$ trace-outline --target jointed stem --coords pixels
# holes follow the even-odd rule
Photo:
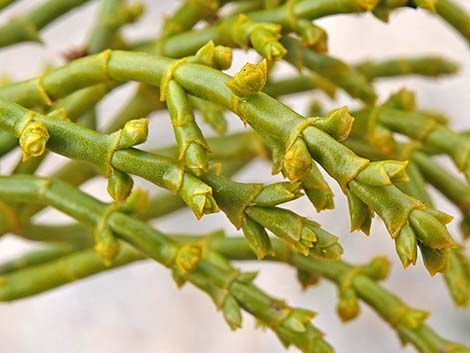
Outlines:
[[[69,215],[101,231],[108,229],[114,234],[134,247],[140,252],[173,270],[180,284],[187,280],[207,292],[212,298],[217,306],[222,308],[226,319],[233,328],[240,326],[241,320],[239,311],[241,307],[259,318],[264,324],[273,329],[286,346],[293,344],[305,352],[332,352],[330,346],[322,340],[322,334],[310,324],[312,313],[298,309],[290,308],[282,302],[271,298],[252,284],[253,276],[236,271],[227,263],[216,255],[198,245],[183,245],[143,223],[117,210],[111,209],[106,205],[66,184],[58,180],[42,179],[30,176],[16,176],[14,179],[10,177],[0,177],[0,198],[15,202],[27,199],[48,204]],[[104,269],[97,256],[85,250],[76,257],[72,254],[69,262],[66,258],[56,260],[61,271],[59,276],[51,276],[50,271],[55,271],[55,266],[39,265],[36,277],[39,281],[28,282],[24,286],[21,273],[8,275],[0,282],[0,299],[9,300],[45,290]],[[140,254],[127,250],[124,245],[124,253],[118,259],[117,265],[141,258]],[[67,200],[60,197],[65,193],[68,195]],[[273,309],[277,302],[279,312]],[[299,324],[303,327],[300,331]]]
[[[430,327],[421,321],[417,316],[417,321],[406,319],[407,313],[420,313],[416,309],[412,309],[392,293],[364,274],[358,273],[352,279],[352,285],[357,296],[373,308],[377,313],[394,327],[405,342],[409,342],[415,346],[420,353],[427,353],[445,351],[467,353],[467,348],[442,338]],[[74,254],[66,255],[63,259],[59,259],[49,262],[37,267],[28,268],[4,277],[4,290],[17,291],[21,288],[22,292],[16,292],[16,296],[9,299],[16,299],[62,285],[76,279],[104,271],[109,270],[93,250],[84,250]],[[290,264],[299,270],[307,273],[311,276],[321,276],[341,286],[343,280],[355,267],[343,261],[332,261],[318,258],[314,256],[305,257],[291,252],[289,248],[281,241],[273,240],[273,246],[277,255],[269,260],[279,261]],[[209,236],[204,242],[211,250],[219,253],[231,260],[252,260],[256,258],[244,238],[240,237],[218,237]],[[143,259],[143,255],[124,243],[120,254],[113,265],[115,267]],[[179,242],[200,242],[202,237],[194,236],[177,236],[172,238]],[[50,280],[40,281],[40,274],[46,274]],[[20,286],[21,282],[29,286]]]
[[[50,23],[76,7],[80,6],[89,1],[90,0],[69,0],[65,1],[61,0],[45,0],[39,5],[33,8],[21,17],[14,18],[7,23],[0,27],[0,47],[5,47],[17,43],[30,41],[39,42],[40,40],[38,32]],[[7,1],[8,5],[11,1]]]

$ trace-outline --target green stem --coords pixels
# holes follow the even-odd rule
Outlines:
[[[432,328],[424,323],[412,326],[413,322],[401,320],[408,311],[420,312],[411,308],[391,292],[363,273],[358,273],[352,279],[352,285],[357,295],[398,331],[401,336],[415,346],[420,353],[427,353],[445,351],[449,348],[453,348],[452,352],[467,352],[468,348],[441,338]],[[83,277],[109,270],[92,250],[85,250],[67,256],[61,259],[4,276],[3,293],[10,293],[11,299],[15,299],[36,293],[68,283],[74,278],[80,278],[78,274],[83,273]],[[292,253],[287,245],[280,241],[272,240],[277,255],[269,260],[285,262],[313,276],[321,276],[341,286],[344,280],[356,267],[342,261],[335,261],[320,259],[314,256],[305,257],[301,255]],[[211,250],[218,252],[232,260],[253,260],[257,259],[243,237],[208,237],[207,244]],[[142,255],[132,248],[124,244],[114,267],[143,259]],[[199,242],[201,238],[196,236],[179,236],[173,239],[185,242]],[[47,274],[48,280],[43,282],[38,279],[41,273]],[[76,275],[72,275],[74,270],[81,271]],[[269,315],[269,312],[258,314]],[[254,310],[262,308],[254,306]]]
[[[161,34],[163,38],[169,37],[182,32],[192,29],[199,21],[211,16],[215,16],[219,6],[218,1],[210,0],[203,0],[199,1],[189,0],[185,0],[176,10],[172,15],[165,20]]]
[[[454,132],[445,126],[436,122],[436,121],[427,115],[413,112],[409,112],[396,109],[389,109],[385,108],[380,110],[377,117],[379,122],[392,131],[397,132],[424,143],[428,146],[450,156],[453,160],[458,169],[462,171],[466,177],[470,180],[470,140],[464,136]]]
[[[463,35],[463,36],[470,44],[470,13],[467,12],[459,6],[452,0],[436,0],[435,5],[437,13],[447,22]]]
[[[133,246],[144,254],[176,272],[175,276],[181,280],[187,280],[208,293],[219,307],[223,308],[226,320],[234,328],[240,325],[241,318],[236,309],[242,307],[274,330],[286,346],[293,344],[304,352],[332,352],[330,346],[322,340],[321,333],[311,325],[310,321],[313,315],[309,312],[291,308],[281,302],[270,297],[252,284],[253,275],[239,273],[217,255],[206,254],[202,259],[201,249],[196,246],[182,246],[167,236],[150,227],[144,223],[118,211],[109,212],[107,205],[77,190],[72,186],[57,180],[43,179],[30,176],[15,176],[15,178],[7,177],[0,177],[0,197],[8,201],[20,202],[26,199],[48,204],[80,221],[101,229],[108,227],[117,236]],[[54,261],[52,266],[48,263],[1,277],[0,285],[0,300],[11,300],[40,292],[71,281],[77,278],[85,277],[104,269],[103,260],[94,252],[86,250]],[[141,258],[141,254],[126,250],[127,245],[122,244],[115,260],[116,266]],[[279,304],[280,314],[275,317],[268,317],[264,315],[275,303]],[[35,281],[28,280],[32,271],[34,275]],[[51,274],[59,268],[59,277]],[[295,329],[299,324],[304,325],[302,330]],[[67,200],[61,198],[64,193],[68,195]]]
[[[0,265],[0,276],[4,276],[5,274],[12,273],[46,263],[50,263],[52,261],[65,256],[77,250],[77,249],[68,245],[49,245],[47,247],[29,252],[22,256],[13,260],[4,263]],[[58,275],[54,274],[52,275],[55,277]],[[64,283],[60,283],[61,286]]]
[[[453,175],[446,171],[428,156],[421,152],[413,152],[413,160],[419,168],[425,179],[447,198],[459,208],[463,214],[470,214],[470,187]]]
[[[312,73],[298,75],[294,77],[290,78],[268,81],[263,90],[265,93],[273,97],[277,97],[317,89],[321,90],[331,98],[334,98],[336,93],[336,87],[332,82],[320,75],[314,72],[310,72]]]
[[[257,156],[265,154],[265,148],[260,139],[255,136],[251,133],[242,133],[225,136],[209,138],[208,141],[209,147],[214,151],[212,160],[223,162],[222,167],[222,174],[228,176],[232,175],[248,162]],[[99,170],[93,166],[82,162],[73,160],[68,163],[53,174],[51,177],[66,181],[74,186],[78,186],[91,179],[99,174]],[[184,201],[178,196],[171,194],[165,196],[161,199],[157,197],[151,200],[149,206],[141,216],[148,220],[147,216],[152,218],[165,211],[161,209],[162,205],[167,205],[171,211],[171,205],[185,205]],[[19,210],[19,218],[22,220],[28,219],[44,208],[40,205],[26,205]],[[153,153],[173,158],[177,155],[177,147],[171,147],[154,150]],[[160,206],[154,208],[152,205]]]
[[[114,134],[109,135],[101,134],[89,129],[83,128],[68,121],[60,120],[53,120],[45,116],[35,115],[34,121],[45,125],[51,136],[47,143],[49,149],[72,159],[85,161],[96,166],[106,175],[113,168],[143,177],[156,184],[180,195],[192,207],[197,217],[201,217],[203,213],[210,213],[217,210],[211,195],[211,189],[198,179],[188,173],[172,161],[166,158],[132,148],[117,149],[119,136]],[[26,123],[33,113],[16,105],[1,100],[1,117],[0,126],[11,133],[20,136]],[[71,144],[71,140],[78,143]]]
[[[128,5],[122,0],[106,0],[101,1],[100,8],[97,15],[96,21],[88,42],[87,52],[93,54],[112,47],[120,28],[126,24],[136,21],[143,11],[143,6],[139,3],[132,5]]]
[[[325,77],[343,89],[354,98],[358,98],[368,104],[373,103],[377,97],[372,86],[361,73],[340,60],[324,54],[319,54],[308,48],[301,45],[299,41],[291,37],[285,36],[281,42],[288,50],[286,57],[287,61],[298,68],[302,68],[304,66],[320,75]]]
[[[420,214],[429,220],[428,230],[447,240],[443,244],[452,245],[445,227],[415,209],[422,207],[418,201],[407,196],[393,186],[395,178],[399,179],[402,174],[403,164],[394,162],[372,163],[358,156],[327,133],[316,127],[315,122],[305,119],[281,103],[265,94],[257,93],[240,100],[226,85],[231,77],[208,67],[187,62],[179,65],[173,71],[173,78],[188,93],[224,106],[238,114],[260,134],[273,151],[274,171],[279,171],[284,163],[298,152],[300,159],[311,163],[312,156],[346,191],[354,179],[354,193],[360,199],[360,214],[369,214],[360,224],[353,225],[354,229],[367,229],[366,224],[370,224],[370,212],[362,212],[369,207],[382,216],[392,236],[395,237],[407,223],[409,216]],[[110,78],[119,81],[136,80],[158,85],[174,61],[166,58],[151,56],[141,53],[114,51],[84,58],[63,67],[51,71],[43,76],[41,81],[42,87],[47,94],[55,99],[83,86],[97,83]],[[47,121],[38,117],[37,119],[51,128],[50,148],[55,148],[65,155],[94,162],[102,168],[108,151],[105,146],[109,137],[90,131],[81,130],[67,122]],[[134,149],[117,150],[113,155],[112,165],[117,168],[150,179],[171,190],[178,191],[181,184],[172,177],[177,183],[169,184],[162,173],[166,170],[172,170],[181,174],[182,170],[170,163],[161,159],[157,162],[156,157]],[[7,115],[16,116],[16,119],[1,120],[3,128],[17,134],[19,128],[11,125],[25,117],[25,110],[18,114],[18,108],[8,110]],[[213,209],[208,188],[205,204],[189,202],[198,216],[202,215],[207,204],[210,213]],[[58,143],[59,138],[69,134],[74,139],[79,133],[81,141],[86,142],[78,146]],[[343,108],[330,113],[333,121],[341,120],[352,121]],[[386,207],[391,201],[398,207],[391,210]],[[380,200],[372,196],[380,190]],[[181,195],[189,197],[183,189]],[[13,107],[6,102],[1,105]],[[78,74],[82,80],[75,80]],[[35,80],[27,81],[37,85]],[[422,231],[421,227],[417,227],[418,232]],[[383,181],[384,174],[389,175]],[[196,190],[192,184],[186,183]]]
[[[42,3],[31,9],[21,17],[17,17],[12,19],[8,22],[0,27],[0,47],[4,47],[21,42],[27,42],[31,41],[36,42],[40,41],[38,33],[39,31],[55,20],[73,9],[82,5],[90,0],[69,0],[65,1],[61,0],[45,0]]]
[[[436,77],[445,75],[454,74],[458,71],[458,67],[455,62],[439,57],[425,56],[427,57],[401,58],[371,61],[369,60],[355,64],[354,68],[363,74],[368,80],[372,81],[381,78],[393,77],[407,75],[418,75],[435,78]]]

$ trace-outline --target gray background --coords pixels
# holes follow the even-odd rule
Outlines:
[[[107,352],[111,353],[144,352],[284,352],[283,348],[271,332],[255,329],[252,318],[245,314],[243,328],[232,333],[206,295],[188,285],[178,291],[168,271],[158,264],[147,261],[103,274],[26,300],[0,304],[0,353],[65,352]],[[442,54],[460,63],[462,70],[458,76],[435,81],[417,78],[401,78],[376,84],[382,98],[403,86],[417,91],[419,106],[442,111],[452,117],[452,128],[470,128],[470,60],[469,49],[458,35],[440,20],[422,11],[404,10],[394,14],[388,26],[369,15],[328,17],[317,22],[329,31],[330,53],[348,61],[403,55]],[[440,277],[430,278],[420,264],[403,272],[393,251],[393,244],[379,220],[374,221],[372,236],[367,238],[358,233],[350,234],[345,198],[333,182],[336,210],[315,214],[306,200],[297,200],[290,205],[293,210],[319,221],[327,229],[340,236],[345,252],[344,259],[354,261],[366,261],[375,255],[388,254],[394,263],[390,278],[384,283],[409,304],[432,312],[428,322],[446,338],[470,344],[470,310],[455,309]],[[240,264],[244,270],[261,270],[257,283],[273,295],[287,299],[289,304],[306,307],[319,312],[313,323],[326,332],[326,338],[338,352],[374,352],[393,353],[401,350],[397,335],[364,304],[360,318],[344,326],[335,314],[336,289],[327,282],[303,292],[295,279],[295,272],[285,266],[261,263]],[[42,33],[45,47],[32,44],[23,44],[0,51],[0,75],[7,75],[16,80],[28,78],[37,74],[48,64],[60,64],[60,55],[65,49],[85,43],[97,4],[90,4],[67,16],[67,22],[58,21]],[[186,210],[155,222],[155,227],[168,232],[202,232],[219,228],[232,232],[232,227],[221,214],[206,216],[199,222]],[[149,1],[144,1],[147,11],[141,22],[126,29],[126,33],[131,39],[158,33],[162,17],[178,5],[177,1]],[[160,114],[151,120],[150,145],[169,144],[173,139],[167,116]],[[259,161],[236,177],[241,181],[271,181],[280,179],[271,176],[267,162]],[[130,84],[99,105],[99,112],[105,122],[132,92]],[[17,238],[6,236],[0,240],[0,260],[6,260],[32,247]],[[87,183],[83,189],[104,200],[108,200],[102,179]],[[0,15],[1,22],[40,1],[22,1]],[[67,217],[55,211],[47,211],[38,216],[38,222],[67,222]],[[301,113],[313,93],[309,93],[285,100]],[[258,57],[237,51],[231,73],[235,72],[247,61],[255,61]],[[0,166],[1,173],[7,173],[20,155],[12,152]],[[440,198],[439,209],[458,215],[456,209]],[[356,105],[341,94],[338,101],[327,106]],[[231,130],[244,129],[238,118],[230,117]],[[65,159],[55,156],[49,161],[57,166]],[[293,72],[287,66],[281,66],[281,75]],[[470,11],[469,0],[459,0],[460,4]],[[50,171],[50,166],[39,171],[45,175]],[[150,187],[146,182],[138,180],[139,185]],[[402,352],[412,352],[414,348],[408,347]],[[320,94],[314,94],[321,99],[326,99]]]

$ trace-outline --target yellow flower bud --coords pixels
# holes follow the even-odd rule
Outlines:
[[[128,148],[132,146],[140,144],[146,141],[148,134],[148,118],[142,118],[140,119],[136,119],[128,121],[123,128],[120,133],[119,144],[118,148]]]
[[[257,93],[262,90],[266,83],[267,79],[267,62],[265,59],[258,64],[252,64],[248,63],[244,65],[240,71],[230,80],[225,83],[235,95],[239,97],[247,97]]]
[[[177,271],[183,275],[187,274],[194,270],[201,259],[202,255],[202,251],[201,247],[194,244],[188,244],[183,246],[178,250],[175,261]]]
[[[22,132],[19,139],[19,143],[22,151],[23,151],[23,161],[29,160],[30,158],[35,157],[41,156],[44,152],[48,141],[50,136],[46,127],[42,122],[37,122],[33,121],[28,123],[25,128]]]
[[[301,179],[308,174],[312,167],[313,161],[305,143],[302,138],[297,138],[290,148],[285,152],[283,163],[283,171],[289,179],[293,182],[297,181]]]

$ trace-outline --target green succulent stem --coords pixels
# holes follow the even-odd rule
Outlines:
[[[467,42],[470,42],[470,14],[453,1],[451,0],[436,0],[432,2],[432,7],[427,9],[436,13],[453,27],[465,38]]]
[[[51,119],[37,114],[33,120],[44,125],[53,137],[48,142],[48,148],[67,157],[88,162],[99,168],[107,176],[112,168],[144,177],[154,183],[180,195],[184,200],[190,204],[197,217],[201,217],[205,213],[217,212],[217,207],[212,199],[211,188],[195,177],[187,173],[171,160],[154,154],[127,147],[120,150],[118,144],[121,138],[120,134],[105,135],[79,126],[68,121]],[[23,130],[23,126],[33,113],[18,106],[2,101],[2,128],[18,136]],[[64,141],[81,141],[72,145]],[[148,166],[142,170],[142,165]]]
[[[148,256],[174,271],[178,283],[189,281],[209,294],[217,306],[223,308],[225,318],[233,329],[240,325],[241,318],[237,311],[241,307],[252,314],[274,330],[285,346],[293,344],[305,352],[332,352],[331,348],[322,338],[320,332],[311,325],[310,321],[313,316],[310,312],[291,308],[283,303],[281,307],[286,315],[271,317],[266,315],[268,309],[276,303],[281,306],[280,301],[271,298],[251,283],[254,276],[241,273],[231,268],[228,262],[209,252],[202,254],[201,248],[196,245],[182,245],[147,225],[117,210],[107,215],[107,205],[79,191],[67,184],[57,180],[36,178],[31,176],[18,176],[13,179],[8,177],[0,177],[0,196],[4,199],[16,202],[28,199],[48,204],[77,219],[94,227],[102,223],[105,216],[106,225],[116,236],[135,247],[137,252],[127,245],[119,243],[119,251],[111,264],[107,263],[95,254],[86,250],[73,256],[57,259],[60,276],[51,276],[50,271],[58,267],[45,264],[24,271],[38,271],[35,276],[38,281],[24,283],[21,272],[3,277],[0,286],[0,297],[4,300],[10,300],[37,293],[97,272],[105,267],[116,266]],[[302,323],[304,329],[300,330],[290,325],[292,320]],[[65,191],[69,196],[66,203],[60,197]],[[233,305],[229,306],[230,300]]]
[[[405,135],[415,140],[421,141],[432,148],[451,157],[459,170],[461,170],[467,178],[470,178],[470,139],[456,133],[445,126],[436,122],[433,118],[420,113],[408,112],[396,109],[389,109],[385,108],[378,112],[377,118],[380,123],[391,130]]]
[[[412,344],[420,353],[429,353],[452,348],[457,352],[465,352],[468,348],[440,337],[432,328],[423,322],[426,315],[422,311],[411,308],[395,295],[378,283],[376,279],[370,278],[367,271],[363,270],[352,277],[351,285],[358,297],[366,303],[394,328],[403,340]],[[66,284],[77,278],[88,276],[132,262],[144,259],[145,255],[124,243],[113,267],[106,267],[93,250],[85,250],[65,256],[56,260],[8,274],[4,274],[2,280],[3,293],[14,293],[18,296],[9,299],[16,299],[62,285]],[[315,256],[306,257],[292,252],[286,243],[273,239],[273,246],[277,255],[268,259],[290,264],[303,271],[314,276],[320,276],[341,286],[344,280],[356,267],[345,262],[320,259]],[[243,237],[230,237],[210,236],[204,241],[211,250],[221,254],[231,260],[252,260],[256,259],[247,242]],[[171,237],[178,242],[201,242],[201,236],[183,236]],[[251,310],[261,310],[265,307],[258,300],[266,297],[262,296],[252,302],[257,304]],[[47,274],[48,281],[32,280],[38,278],[41,273]],[[233,289],[240,297],[248,288],[239,288]],[[412,319],[411,313],[417,313],[416,319]],[[257,291],[250,291],[254,296]],[[72,271],[80,271],[76,275]],[[27,287],[20,283],[28,283]]]
[[[394,198],[400,203],[407,204],[411,199],[393,187],[393,174],[403,169],[403,165],[386,162],[376,171],[376,165],[369,165],[369,161],[359,157],[328,134],[315,126],[316,119],[305,119],[274,99],[260,92],[241,99],[226,86],[231,77],[201,65],[186,62],[180,64],[172,71],[174,80],[188,93],[216,103],[234,111],[260,134],[273,152],[273,172],[282,169],[283,158],[290,163],[289,168],[293,167],[291,177],[300,179],[306,175],[311,167],[312,157],[346,190],[350,181],[354,180],[357,176],[371,173],[371,178],[367,177],[355,189],[361,202],[380,214],[385,215],[385,205]],[[84,85],[94,84],[109,78],[118,81],[137,80],[156,85],[160,84],[161,80],[174,63],[171,59],[130,52],[114,51],[84,58],[52,71],[42,77],[41,84],[47,95],[57,98]],[[181,184],[166,185],[164,180],[155,180],[155,171],[151,169],[142,169],[142,163],[150,165],[150,160],[157,158],[134,149],[116,151],[113,155],[113,167],[150,179],[171,190],[178,191]],[[395,211],[387,215],[386,221],[390,232],[394,237],[406,223],[410,208],[400,207],[400,212]],[[91,161],[103,168],[102,158],[106,153],[101,144],[85,151],[71,151],[74,157],[83,159],[80,153],[94,151]],[[211,212],[215,209],[209,196],[204,205],[199,201],[193,202],[193,209],[199,218],[204,212]],[[383,186],[393,193],[383,191],[384,203],[371,202],[370,195]],[[382,181],[374,180],[376,172],[389,173],[388,168],[394,171]],[[77,74],[85,70],[81,83],[70,79],[75,76],[67,74],[70,70]],[[429,227],[439,227],[439,234],[446,238],[445,231],[432,220]],[[55,126],[69,126],[67,122],[54,122]],[[346,118],[350,115],[339,110],[338,114]],[[14,133],[11,126],[1,125],[6,129]],[[100,135],[90,131],[95,136],[104,139],[106,135]],[[170,168],[170,164],[164,163],[160,167]],[[199,189],[209,195],[210,189]],[[175,173],[182,171],[171,166]],[[416,204],[413,208],[418,208],[420,203],[412,202]],[[272,116],[280,117],[273,121]],[[184,196],[186,190],[182,188]],[[49,125],[53,122],[44,122]],[[82,135],[83,140],[87,133]],[[363,222],[368,222],[366,217]]]
[[[287,61],[299,69],[305,67],[326,78],[338,86],[342,88],[350,95],[354,98],[357,98],[368,104],[373,103],[377,97],[374,89],[363,75],[352,67],[337,59],[325,54],[319,54],[308,48],[303,46],[299,41],[286,35],[281,41],[288,50],[286,57]]]
[[[31,9],[21,17],[12,18],[10,21],[0,27],[0,47],[4,47],[23,42],[40,42],[40,40],[38,32],[52,22],[66,13],[88,2],[88,0],[72,0],[68,1],[58,0],[46,0]]]
[[[287,95],[318,89],[322,91],[331,98],[334,98],[336,93],[336,87],[332,82],[320,75],[314,72],[311,72],[307,74],[303,74],[290,78],[281,79],[269,81],[267,83],[263,90],[267,94],[273,97],[277,97]]]
[[[378,79],[392,77],[408,75],[418,75],[432,78],[454,74],[458,71],[458,67],[456,63],[441,57],[425,56],[423,57],[397,58],[382,60],[377,60],[373,61],[369,60],[355,64],[354,68],[363,74],[368,80],[373,81]]]
[[[348,0],[342,0],[341,3],[325,1],[315,2],[315,3],[308,0],[294,1],[293,4],[287,4],[245,13],[250,20],[259,23],[272,23],[291,30],[297,29],[295,25],[300,20],[312,20],[326,16],[344,13],[355,13],[368,11],[372,9],[378,1]],[[192,54],[209,40],[213,40],[216,44],[227,45],[227,39],[230,39],[231,28],[239,14],[234,15],[226,18],[215,24],[202,29],[188,31],[172,35],[168,38],[162,38],[156,41],[152,41],[140,49],[171,57],[181,57]]]
[[[139,3],[128,5],[124,0],[105,0],[100,3],[100,8],[97,14],[96,22],[89,38],[87,46],[87,52],[91,54],[95,54],[112,47],[120,28],[126,24],[134,22],[139,18],[143,11],[143,5]]]

